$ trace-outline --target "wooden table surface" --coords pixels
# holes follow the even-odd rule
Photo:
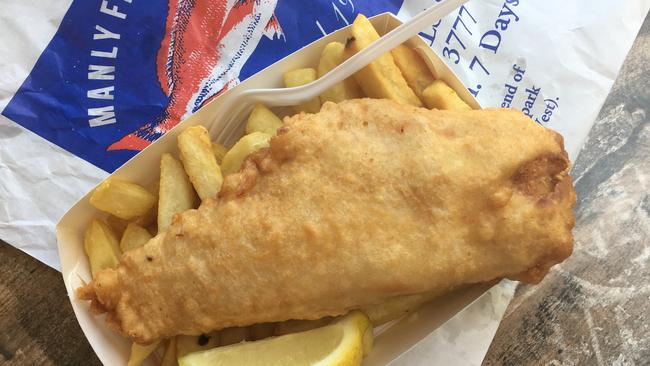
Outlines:
[[[484,365],[650,365],[650,234],[650,120],[645,114],[650,105],[650,21],[647,19],[615,85],[573,169],[578,198],[575,252],[569,260],[556,268],[539,286],[519,286],[484,361]],[[10,246],[0,241],[0,365],[100,365],[77,323],[66,295],[60,274]]]

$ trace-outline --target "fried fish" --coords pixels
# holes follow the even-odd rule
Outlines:
[[[176,215],[170,228],[140,248],[124,254],[118,268],[101,270],[92,282],[78,290],[77,296],[92,301],[92,307],[108,313],[107,324],[140,344],[180,334],[196,335],[217,329],[293,319],[313,319],[338,315],[403,295],[441,292],[467,284],[507,278],[533,283],[541,280],[552,266],[566,259],[572,252],[575,194],[568,171],[570,164],[560,135],[543,127],[515,110],[434,111],[383,100],[364,99],[324,104],[319,114],[301,114],[288,118],[268,147],[247,158],[239,172],[226,177],[218,197],[205,200],[200,208]]]

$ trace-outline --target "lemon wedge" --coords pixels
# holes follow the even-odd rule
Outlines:
[[[330,325],[303,332],[289,334],[252,342],[248,342],[191,353],[179,358],[179,366],[227,366],[231,365],[244,366],[291,366],[314,365],[323,366],[336,365],[347,366],[360,365],[363,357],[369,350],[363,348],[371,346],[372,327],[367,316],[360,312],[356,311],[351,313]]]

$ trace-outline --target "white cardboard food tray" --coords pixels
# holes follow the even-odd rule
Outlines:
[[[91,279],[87,258],[83,249],[83,234],[91,219],[106,216],[89,204],[90,191],[64,215],[56,227],[56,233],[63,277],[70,300],[78,321],[88,340],[101,361],[106,365],[126,365],[131,343],[106,327],[103,318],[91,315],[87,301],[76,300],[74,290]],[[479,284],[445,296],[425,305],[419,310],[402,319],[375,329],[375,345],[372,352],[364,361],[364,365],[385,365],[400,356],[441,325],[481,296],[491,285]],[[110,176],[138,183],[146,186],[159,178],[159,160],[162,153],[167,152],[177,154],[176,136],[187,127],[200,124],[210,127],[213,123],[219,124],[219,107],[232,93],[226,92],[206,105],[125,164]],[[334,41],[344,42],[349,36],[349,26],[322,38],[279,61],[239,84],[236,88],[283,87],[282,75],[286,71],[302,67],[316,67],[321,51],[327,43]],[[467,90],[456,76],[428,46],[417,36],[409,40],[409,46],[416,48],[425,58],[437,77],[447,82],[459,95],[466,102],[474,108],[480,108],[478,103]],[[400,21],[393,14],[385,13],[370,19],[381,35],[400,25]],[[224,133],[222,126],[217,125],[211,137],[215,139]],[[219,141],[227,146],[235,141]],[[243,122],[239,129],[243,132],[244,126]]]

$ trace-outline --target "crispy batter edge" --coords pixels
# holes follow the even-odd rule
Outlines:
[[[523,193],[536,198],[536,204],[541,205],[557,204],[563,207],[568,204],[570,210],[574,209],[577,199],[571,176],[569,174],[571,164],[564,146],[563,137],[555,131],[549,130],[562,153],[541,155],[520,168],[513,177],[513,181]],[[573,237],[571,230],[575,225],[575,216],[571,215],[566,223],[569,234],[567,239],[561,243],[555,251],[541,258],[534,266],[523,272],[509,277],[514,280],[530,284],[536,284],[542,281],[553,266],[562,262],[572,254],[573,248]],[[540,193],[540,178],[550,178],[553,185],[553,191]],[[553,168],[558,168],[558,164],[561,171],[553,175]],[[540,170],[546,170],[547,175],[539,176]],[[537,183],[538,187],[533,186]]]

